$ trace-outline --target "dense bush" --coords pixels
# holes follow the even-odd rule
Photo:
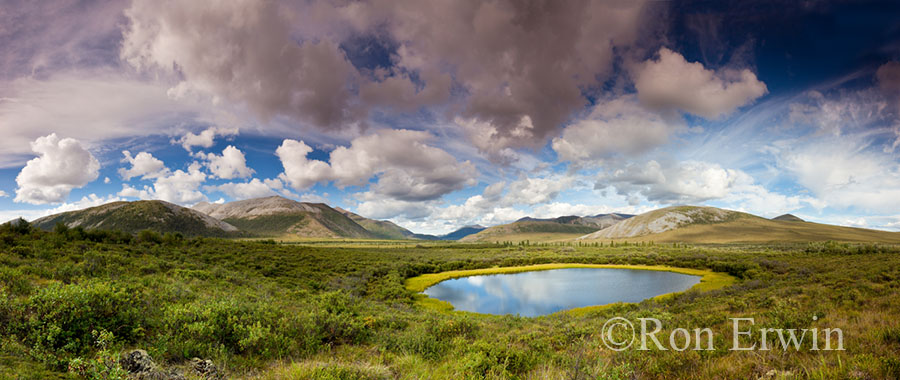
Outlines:
[[[327,345],[361,343],[367,336],[367,324],[358,312],[358,302],[342,292],[329,292],[302,298],[302,304],[286,309],[285,302],[277,302],[273,299],[257,299],[250,295],[230,296],[218,296],[212,299],[204,298],[185,304],[170,304],[164,311],[162,330],[156,344],[158,349],[166,359],[175,360],[188,359],[192,357],[212,357],[221,358],[238,355],[256,359],[272,359],[313,353]]]
[[[148,230],[143,230],[138,233],[136,239],[137,242],[142,243],[158,244],[163,242],[163,236],[157,232],[147,229]]]
[[[18,296],[23,295],[28,295],[32,290],[32,284],[20,268],[13,268],[0,266],[0,288],[5,289],[9,294]]]
[[[44,362],[54,366],[64,366],[70,358],[86,353],[94,344],[93,331],[104,330],[112,332],[127,342],[133,342],[143,335],[147,314],[144,308],[144,298],[140,290],[132,286],[121,286],[106,282],[89,281],[82,284],[54,284],[38,289],[36,293],[22,301],[8,306],[13,316],[9,332],[18,335],[31,351],[31,355]]]
[[[314,296],[311,301],[311,311],[312,322],[316,329],[313,336],[317,337],[318,341],[325,345],[359,343],[368,337],[366,320],[360,315],[359,300],[343,292],[326,292]]]
[[[404,278],[395,270],[383,275],[374,274],[367,285],[366,294],[378,300],[390,302],[394,302],[411,303],[412,299],[412,294],[403,286]]]
[[[224,297],[212,300],[204,299],[183,305],[179,304],[170,305],[164,310],[163,325],[163,332],[160,338],[164,354],[171,359],[188,359],[192,357],[224,357],[229,354],[247,354],[264,358],[275,358],[284,356],[294,350],[293,337],[302,336],[306,331],[283,310],[268,302],[232,297]]]

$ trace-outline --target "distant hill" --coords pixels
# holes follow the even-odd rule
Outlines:
[[[347,216],[325,204],[299,202],[277,196],[252,199],[219,204],[199,203],[192,208],[230,224],[246,232],[266,237],[331,238],[374,238],[378,237]]]
[[[525,240],[538,241],[571,239],[606,228],[632,216],[625,214],[602,214],[590,217],[566,216],[549,219],[541,219],[526,217],[512,223],[491,227],[472,235],[467,236],[460,241],[521,241]]]
[[[828,241],[900,243],[900,233],[829,225],[807,222],[799,223],[795,221],[772,220],[745,213],[709,207],[687,206],[675,206],[652,211],[634,217],[606,229],[580,237],[579,240],[612,240],[701,243],[751,243]]]
[[[82,227],[86,229],[120,230],[124,232],[133,233],[148,229],[163,233],[168,232],[179,232],[186,236],[215,236],[222,237],[234,235],[239,230],[231,225],[194,210],[163,201],[151,200],[149,201],[115,202],[95,207],[48,216],[33,221],[33,225],[44,230],[51,230],[60,222],[70,227]]]
[[[777,217],[771,219],[773,220],[780,221],[800,222],[804,222],[804,220],[794,215],[790,214],[784,214]]]
[[[466,226],[459,229],[450,233],[437,237],[438,240],[460,240],[468,236],[479,233],[487,228],[479,225],[473,225],[471,226]]]
[[[756,217],[749,214],[709,207],[687,206],[674,206],[651,211],[628,219],[607,228],[585,236],[580,239],[613,239],[630,238],[659,233],[695,224],[707,224],[720,223],[748,217]]]
[[[375,237],[383,239],[418,239],[417,234],[414,233],[390,221],[383,221],[366,218],[352,212],[339,208],[335,208],[335,210],[346,216],[361,226],[375,236]]]

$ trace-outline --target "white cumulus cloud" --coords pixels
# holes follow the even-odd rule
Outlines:
[[[285,170],[280,177],[296,189],[300,190],[305,189],[321,181],[330,181],[332,178],[332,170],[328,163],[317,160],[309,160],[306,156],[314,150],[302,141],[287,139],[276,149],[276,154],[279,158]]]
[[[633,195],[637,192],[651,201],[670,204],[687,203],[698,203],[713,199],[725,197],[731,188],[740,182],[752,182],[748,175],[738,170],[725,169],[716,164],[692,161],[681,162],[674,165],[662,165],[654,159],[643,165],[632,164],[613,172],[606,180],[615,187],[621,195]]]
[[[178,140],[174,140],[171,142],[181,144],[186,151],[191,152],[194,146],[198,146],[204,148],[208,148],[212,147],[217,136],[230,136],[237,135],[239,131],[237,128],[230,128],[210,127],[197,134],[190,132],[188,132]]]
[[[183,205],[191,205],[208,199],[199,189],[202,184],[206,181],[207,175],[201,171],[202,164],[195,162],[189,166],[187,171],[177,170],[165,176],[156,178],[152,186],[148,185],[140,189],[124,184],[122,189],[117,195],[123,197],[146,199],[155,199]]]
[[[31,149],[40,156],[29,160],[16,178],[17,185],[15,201],[36,204],[59,203],[65,201],[72,189],[81,187],[98,178],[100,165],[97,159],[76,140],[71,138],[60,138],[54,133],[47,136],[41,137],[31,143]]]
[[[348,147],[340,146],[330,153],[329,162],[308,159],[308,155],[313,149],[301,141],[286,139],[276,152],[285,169],[282,179],[296,189],[302,190],[318,182],[334,182],[341,187],[366,185],[371,178],[378,176],[378,180],[372,187],[372,193],[393,199],[408,201],[423,201],[436,199],[450,192],[475,184],[476,169],[470,162],[459,162],[446,151],[426,144],[434,137],[429,133],[409,130],[382,130],[372,134],[354,139]]]
[[[201,152],[195,156],[204,159],[210,172],[214,177],[223,179],[246,178],[251,176],[255,171],[247,166],[245,155],[238,149],[230,145],[223,150],[222,155],[218,155],[211,153],[205,154]]]
[[[512,182],[507,186],[507,190],[501,201],[505,205],[514,205],[519,204],[532,205],[549,202],[553,200],[563,191],[571,188],[575,181],[575,177],[560,175],[543,177],[524,177]]]
[[[369,192],[359,194],[359,196],[366,199],[355,208],[359,214],[374,219],[385,219],[400,218],[408,220],[420,220],[431,215],[433,210],[433,205],[427,202],[415,202],[386,198],[380,196]]]
[[[667,142],[670,135],[684,128],[682,120],[667,120],[658,114],[644,109],[633,96],[624,96],[596,105],[588,117],[577,121],[565,128],[561,136],[552,140],[552,147],[561,161],[567,161],[579,163],[594,162],[609,158],[619,154],[633,155],[643,153]]]
[[[146,152],[141,152],[134,156],[127,150],[121,152],[124,156],[122,163],[128,163],[132,166],[129,168],[120,168],[118,171],[119,175],[126,181],[136,177],[141,177],[142,179],[155,178],[168,174],[168,170],[163,162],[155,157],[151,154]],[[107,183],[110,181],[104,181]]]
[[[647,106],[663,109],[677,109],[709,119],[715,119],[730,114],[736,109],[749,103],[767,93],[767,87],[750,69],[736,70],[721,70],[717,72],[707,69],[700,62],[689,62],[680,54],[663,47],[658,53],[659,58],[648,60],[634,70],[634,81],[640,101]]]

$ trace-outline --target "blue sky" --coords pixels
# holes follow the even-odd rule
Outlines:
[[[660,1],[539,2],[374,0],[348,3],[319,1],[297,3],[254,0],[227,3],[132,0],[55,2],[12,1],[0,17],[0,219],[32,218],[121,200],[160,199],[187,206],[273,195],[343,207],[372,218],[390,219],[416,232],[445,233],[467,224],[496,225],[527,216],[589,215],[612,212],[638,213],[674,204],[704,204],[772,217],[789,212],[813,221],[900,231],[900,5],[894,2]]]

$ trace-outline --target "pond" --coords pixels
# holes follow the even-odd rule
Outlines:
[[[699,283],[701,277],[665,271],[599,268],[567,268],[506,274],[482,275],[445,280],[426,289],[424,293],[430,297],[449,302],[458,310],[497,315],[514,314],[530,317],[545,315],[567,309],[620,302],[637,302],[663,294],[684,291]]]

